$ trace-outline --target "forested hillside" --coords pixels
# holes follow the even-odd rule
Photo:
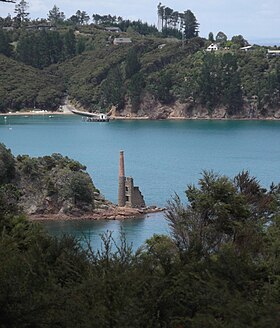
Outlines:
[[[191,10],[179,13],[170,8],[159,5],[158,10],[160,30],[140,21],[129,21],[117,16],[93,14],[93,23],[89,23],[90,17],[86,13],[79,11],[67,20],[55,5],[49,13],[48,20],[29,22],[27,18],[16,16],[13,20],[9,17],[0,19],[0,26],[7,29],[0,29],[0,53],[2,53],[0,63],[0,108],[2,112],[30,108],[57,109],[66,95],[77,106],[83,106],[86,110],[108,112],[112,115],[125,116],[143,116],[153,118],[184,117],[242,117],[251,118],[280,117],[280,57],[267,57],[267,48],[254,45],[248,52],[241,49],[249,43],[240,35],[234,36],[229,41],[223,32],[219,32],[216,37],[210,31],[208,39],[200,38],[198,30],[199,24]],[[125,38],[132,41],[121,45],[114,45],[114,38]],[[213,42],[217,43],[219,50],[214,52],[206,52],[207,47]]]
[[[64,86],[60,77],[54,72],[43,70],[39,70],[33,67],[25,65],[19,62],[0,54],[0,111],[3,112],[10,110],[30,109],[37,108],[48,110],[53,110],[57,109],[64,95]]]

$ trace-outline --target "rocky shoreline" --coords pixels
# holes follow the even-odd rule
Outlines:
[[[162,119],[159,118],[155,119],[147,117],[141,117],[133,116],[129,117],[123,116],[117,116],[113,117],[110,117],[110,120],[124,120],[131,121],[136,120],[151,121],[155,120],[160,121],[196,121],[194,120],[203,121],[279,121],[280,119],[280,118],[272,116],[272,117],[251,118],[241,117],[227,117],[229,118],[218,117],[212,118],[214,117],[195,117],[197,116],[191,117],[170,117]]]
[[[254,121],[259,120],[280,120],[280,108],[264,108],[266,115],[261,110],[251,106],[247,102],[244,106],[241,112],[236,115],[229,115],[226,106],[217,106],[211,113],[205,106],[197,105],[191,100],[182,103],[178,100],[173,103],[168,105],[164,105],[154,99],[155,98],[146,97],[142,102],[137,112],[134,111],[130,103],[127,103],[123,109],[119,110],[114,106],[111,107],[107,114],[110,120],[226,120],[250,120]],[[66,96],[66,98],[57,111],[49,111],[37,109],[36,110],[30,109],[14,112],[0,113],[0,116],[15,116],[50,115],[74,115],[71,110],[86,111],[90,110],[77,103],[79,102],[73,103]]]
[[[141,209],[135,208],[119,207],[115,206],[107,209],[96,209],[89,213],[82,214],[66,214],[62,213],[54,214],[32,214],[28,216],[29,220],[34,221],[59,221],[82,220],[91,220],[95,221],[100,220],[118,220],[133,219],[141,217],[145,215],[162,212],[166,210],[165,208],[151,207]]]
[[[110,116],[110,120],[119,120],[130,121],[135,120],[146,121],[150,120],[165,121],[194,121],[192,120],[207,121],[280,121],[280,116],[256,117],[233,116],[227,117],[222,117],[216,116],[218,117],[204,116],[175,116],[163,118],[155,118],[147,116],[140,116],[128,115],[124,116],[118,115],[120,116]],[[73,113],[59,112],[48,111],[48,112],[18,112],[4,113],[0,113],[0,117],[3,116],[27,116],[54,115],[58,116],[59,115],[65,116],[70,115],[74,115]]]
[[[224,121],[280,121],[280,109],[272,114],[267,116],[263,116],[258,113],[251,115],[248,111],[239,115],[232,115],[230,116],[226,115],[224,108],[217,109],[210,115],[203,107],[199,110],[191,112],[191,113],[182,108],[182,106],[164,106],[160,107],[156,107],[152,112],[144,111],[137,113],[131,113],[130,110],[126,110],[119,112],[112,108],[108,113],[109,120],[145,120],[143,121],[151,120],[182,121],[186,120]],[[20,111],[16,112],[0,113],[0,116],[22,116],[59,115],[75,115],[69,110],[77,108],[69,104],[68,104],[63,106],[61,111]]]
[[[237,115],[228,115],[225,107],[216,108],[211,114],[205,107],[198,106],[197,108],[192,108],[187,104],[182,104],[177,101],[174,105],[164,106],[158,104],[154,104],[153,111],[149,108],[144,108],[135,113],[129,107],[119,112],[116,108],[113,108],[107,113],[111,120],[170,120],[174,121],[179,120],[199,120],[228,121],[232,120],[257,121],[265,120],[264,121],[280,120],[280,109],[267,111],[267,115],[263,115],[259,110],[253,110],[247,107],[242,112]]]

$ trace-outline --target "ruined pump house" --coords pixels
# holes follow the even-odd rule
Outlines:
[[[126,177],[125,175],[124,162],[124,152],[120,151],[119,171],[118,186],[118,206],[120,207],[139,208],[144,208],[145,206],[145,202],[143,197],[139,189],[139,187],[135,187],[134,185],[133,178],[131,177]]]

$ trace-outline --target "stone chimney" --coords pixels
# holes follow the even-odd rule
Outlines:
[[[121,150],[120,153],[119,169],[119,177],[125,177],[124,162],[124,151]]]
[[[119,171],[118,186],[118,206],[120,207],[124,207],[126,203],[125,186],[125,179],[124,160],[124,151],[120,151]]]

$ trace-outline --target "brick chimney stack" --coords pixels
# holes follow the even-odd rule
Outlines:
[[[126,202],[125,187],[125,179],[124,160],[124,151],[120,151],[119,169],[118,188],[118,206],[120,207],[124,207]]]
[[[120,151],[120,155],[119,168],[119,177],[123,177],[125,176],[124,165],[124,151]]]

